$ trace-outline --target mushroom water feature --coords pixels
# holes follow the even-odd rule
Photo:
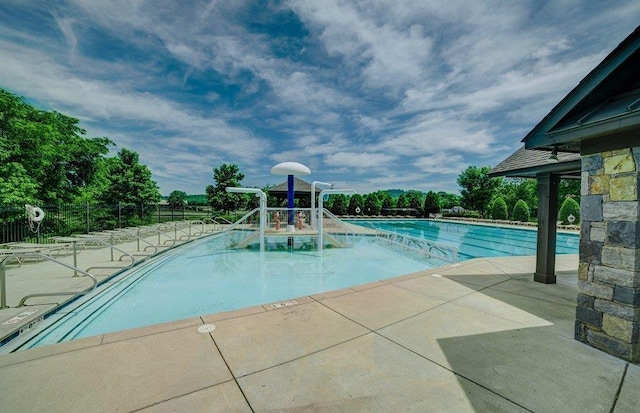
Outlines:
[[[298,162],[283,162],[272,167],[271,174],[278,175],[284,175],[288,176],[288,186],[287,197],[288,201],[287,205],[288,211],[287,232],[295,232],[294,219],[294,176],[303,176],[311,174],[310,168]]]

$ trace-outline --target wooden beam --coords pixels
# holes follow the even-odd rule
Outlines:
[[[560,180],[559,176],[546,172],[537,175],[538,183],[538,198],[539,196],[538,215],[537,251],[536,268],[534,276],[534,281],[548,284],[556,283],[555,268],[556,230],[558,211],[558,185]]]

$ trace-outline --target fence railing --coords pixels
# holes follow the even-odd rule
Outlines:
[[[24,205],[0,205],[0,243],[15,242],[44,242],[52,236],[65,236],[74,234],[108,230],[173,221],[188,220],[200,220],[211,216],[211,212],[205,207],[192,206],[179,209],[175,209],[168,205],[146,204],[135,205],[125,204],[106,205],[86,203],[82,204],[39,205],[45,214],[41,222],[30,224]]]

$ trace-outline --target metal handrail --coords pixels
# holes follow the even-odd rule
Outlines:
[[[132,262],[128,265],[123,267],[115,266],[94,266],[87,268],[86,272],[93,269],[127,269],[132,267],[136,262],[135,257],[131,254],[111,244],[100,238],[96,238],[95,240],[111,248],[112,252],[115,249],[123,254],[119,259],[120,262],[123,256],[127,256],[131,258]],[[113,262],[113,256],[112,259]]]
[[[425,255],[428,258],[435,258],[445,261],[454,262],[458,262],[458,249],[454,246],[433,242],[428,240],[394,232],[381,230],[377,229],[376,232],[376,239],[382,240]],[[440,252],[438,255],[432,253],[433,250]]]
[[[8,308],[6,301],[6,268],[5,264],[8,259],[17,257],[26,258],[43,258],[61,265],[65,267],[81,273],[91,278],[93,282],[93,284],[91,288],[78,292],[73,292],[63,291],[47,293],[36,293],[25,296],[19,302],[18,307],[24,306],[26,301],[30,298],[37,297],[69,295],[83,295],[95,289],[97,285],[97,280],[93,274],[58,260],[46,254],[33,252],[35,253],[18,253],[14,256],[6,257],[0,261],[0,287],[2,291],[0,293],[0,308]]]

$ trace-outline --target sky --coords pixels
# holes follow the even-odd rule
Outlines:
[[[88,137],[107,136],[116,143],[113,154],[123,147],[139,152],[141,162],[148,165],[164,196],[175,190],[200,195],[213,180],[213,169],[224,163],[236,163],[245,176],[242,185],[259,187],[283,182],[286,178],[269,174],[272,166],[285,161],[301,162],[313,172],[302,180],[326,182],[364,194],[381,189],[459,192],[456,177],[469,166],[495,166],[522,145],[521,139],[614,48],[640,23],[639,0],[579,1],[402,0],[341,1],[337,0],[244,1],[240,0],[0,0],[0,86],[44,110],[55,110],[79,119]]]

